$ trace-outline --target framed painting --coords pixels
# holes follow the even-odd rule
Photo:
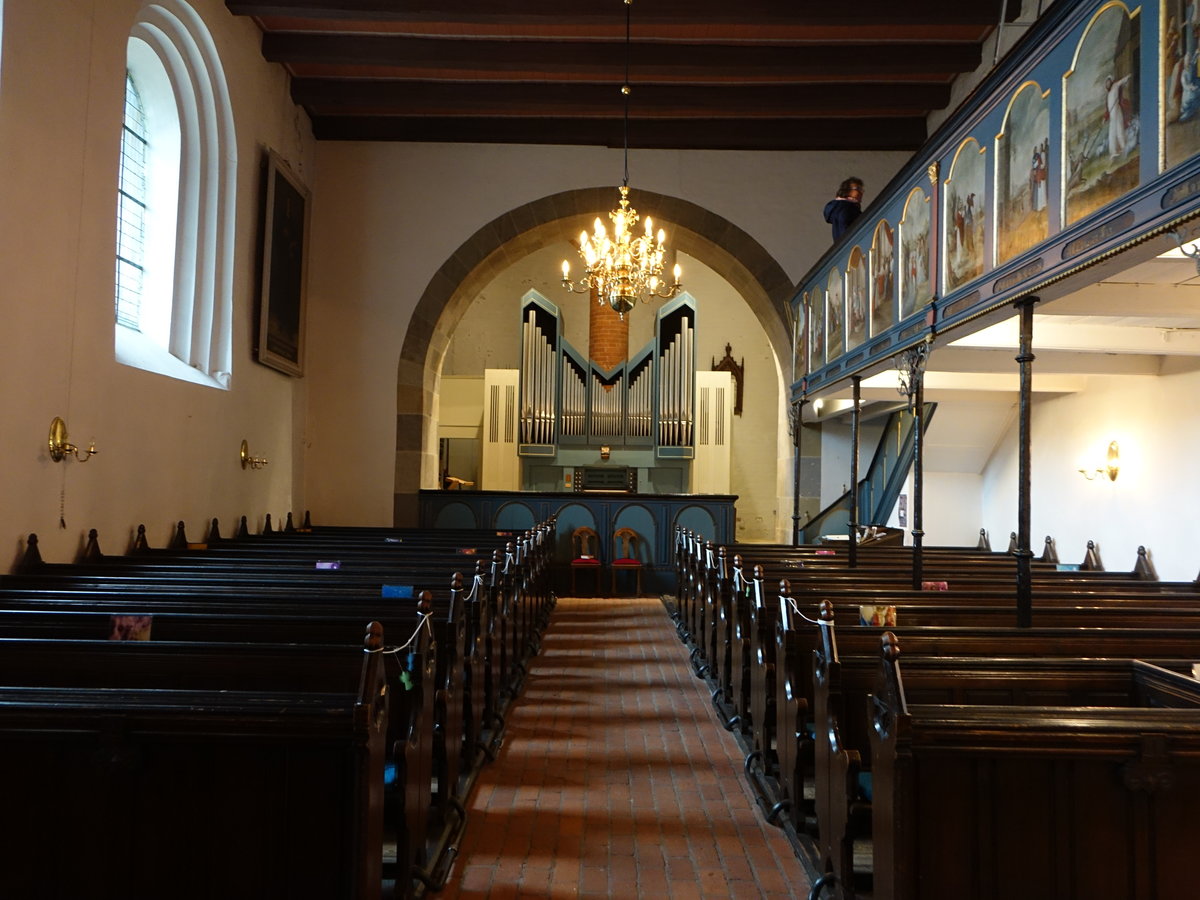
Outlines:
[[[820,370],[826,363],[824,333],[824,301],[823,292],[817,290],[810,296],[805,294],[808,307],[807,323],[808,327],[809,349],[808,372]]]
[[[293,376],[303,375],[305,333],[307,254],[309,209],[309,192],[275,152],[267,153],[264,212],[262,226],[262,270],[257,348],[257,361]]]
[[[1139,58],[1141,9],[1132,12],[1119,0],[1114,0],[1102,6],[1085,29],[1076,50],[1072,68],[1063,75],[1064,223],[1071,224],[1127,193],[1138,185],[1140,162]]]
[[[906,200],[902,217],[899,225],[901,274],[900,285],[900,321],[914,313],[919,306],[923,306],[933,297],[930,275],[932,234],[929,196],[919,185],[911,190]]]
[[[876,227],[870,256],[871,272],[871,311],[870,334],[876,336],[884,332],[896,322],[895,265],[895,233],[886,220],[881,220]]]
[[[1013,96],[1006,114],[1003,129],[996,137],[996,207],[997,211],[996,262],[1005,262],[1043,241],[1049,236],[1047,189],[1049,185],[1049,126],[1050,116],[1049,91],[1043,92],[1037,83],[1030,81],[1022,85]]]
[[[1160,69],[1162,128],[1160,170],[1171,168],[1200,152],[1200,39],[1200,6],[1193,0],[1162,0],[1160,19]]]
[[[945,186],[945,202],[942,245],[943,249],[945,291],[950,292],[980,276],[984,270],[984,256],[986,203],[986,165],[985,150],[973,136],[962,142],[955,155]]]
[[[835,360],[845,352],[845,306],[842,275],[835,266],[828,275],[826,294],[826,338],[827,361]]]
[[[846,350],[850,351],[858,347],[866,340],[867,330],[868,288],[868,269],[866,256],[858,246],[852,249],[849,259],[846,276],[847,308],[847,325]]]

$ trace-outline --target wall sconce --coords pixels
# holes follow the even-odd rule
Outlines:
[[[66,425],[63,419],[56,416],[52,421],[49,432],[48,443],[49,454],[52,460],[56,462],[63,460],[68,454],[73,454],[78,461],[84,462],[97,453],[94,440],[91,441],[87,450],[83,451],[84,455],[80,456],[80,448],[69,442]]]
[[[1119,471],[1119,449],[1118,444],[1115,440],[1109,443],[1107,454],[1107,463],[1105,467],[1093,470],[1081,469],[1077,470],[1090,482],[1099,476],[1106,476],[1111,481],[1116,481]]]
[[[240,461],[243,469],[248,468],[257,469],[267,466],[269,461],[263,457],[256,457],[251,455],[249,450],[247,440],[242,440],[240,447]]]
[[[611,448],[608,446],[601,446],[600,451],[600,456],[602,460],[606,460],[610,459],[611,453]]]

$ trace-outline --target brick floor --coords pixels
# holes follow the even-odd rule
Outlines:
[[[692,675],[685,652],[659,599],[560,598],[538,655],[530,663],[524,691],[508,715],[505,743],[496,760],[483,770],[470,800],[466,833],[442,898],[519,897],[805,898],[810,887],[785,835],[763,821],[742,771],[742,755],[733,738],[719,726],[704,685]]]

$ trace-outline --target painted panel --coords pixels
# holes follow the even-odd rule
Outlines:
[[[809,318],[810,322],[809,331],[810,347],[808,372],[822,367],[826,361],[824,329],[824,291],[818,288],[810,294],[806,294],[806,299],[809,306]]]
[[[845,308],[842,275],[836,266],[830,273],[826,283],[826,341],[828,360],[834,360],[845,351]]]
[[[1139,184],[1140,154],[1139,64],[1140,16],[1117,0],[1101,7],[1086,28],[1078,44],[1072,68],[1063,75],[1065,185],[1064,190],[1064,222],[1070,224],[1121,197]]]
[[[1037,245],[1049,237],[1049,132],[1050,114],[1049,91],[1043,91],[1036,82],[1028,81],[1017,90],[1009,106],[1003,131],[996,137],[996,262],[1004,262]]]
[[[979,277],[984,272],[984,262],[986,211],[986,173],[987,158],[986,149],[972,136],[961,143],[955,154],[945,186],[945,204],[942,242],[944,265],[943,277],[947,293]]]
[[[680,510],[673,524],[700,536],[702,540],[717,540],[717,530],[715,521],[710,511],[700,506],[689,506]]]
[[[449,503],[437,511],[433,527],[451,529],[474,529],[480,526],[473,509],[465,503]]]
[[[911,189],[905,204],[903,216],[900,223],[901,272],[900,317],[902,321],[933,297],[930,273],[931,265],[932,225],[930,207],[930,196],[919,186]]]
[[[1160,101],[1163,119],[1163,132],[1161,140],[1160,168],[1164,169],[1178,165],[1200,151],[1200,4],[1190,0],[1164,0],[1160,17]]]
[[[528,505],[521,503],[514,502],[505,504],[497,511],[493,525],[497,529],[522,531],[530,529],[536,524],[536,517]]]
[[[881,220],[875,229],[870,256],[871,276],[871,311],[869,332],[872,337],[879,335],[895,324],[897,304],[895,270],[896,263],[894,231],[886,220]]]
[[[860,346],[866,339],[867,331],[868,277],[867,257],[857,245],[851,252],[846,275],[847,317],[846,350],[852,350]]]

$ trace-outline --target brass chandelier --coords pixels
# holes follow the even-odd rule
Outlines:
[[[630,16],[632,0],[624,0],[626,7],[626,70],[621,92],[624,98],[624,175],[618,207],[608,213],[614,227],[611,239],[600,217],[595,219],[591,236],[586,230],[580,233],[579,252],[585,263],[584,275],[578,282],[570,280],[570,263],[564,259],[562,266],[562,285],[568,290],[578,293],[588,293],[595,289],[600,305],[608,304],[622,318],[639,302],[648,302],[651,298],[670,299],[681,290],[681,266],[675,265],[671,285],[662,280],[665,252],[665,233],[661,228],[654,235],[652,218],[646,216],[643,234],[633,234],[640,217],[628,200],[629,189],[628,140],[629,105]]]

